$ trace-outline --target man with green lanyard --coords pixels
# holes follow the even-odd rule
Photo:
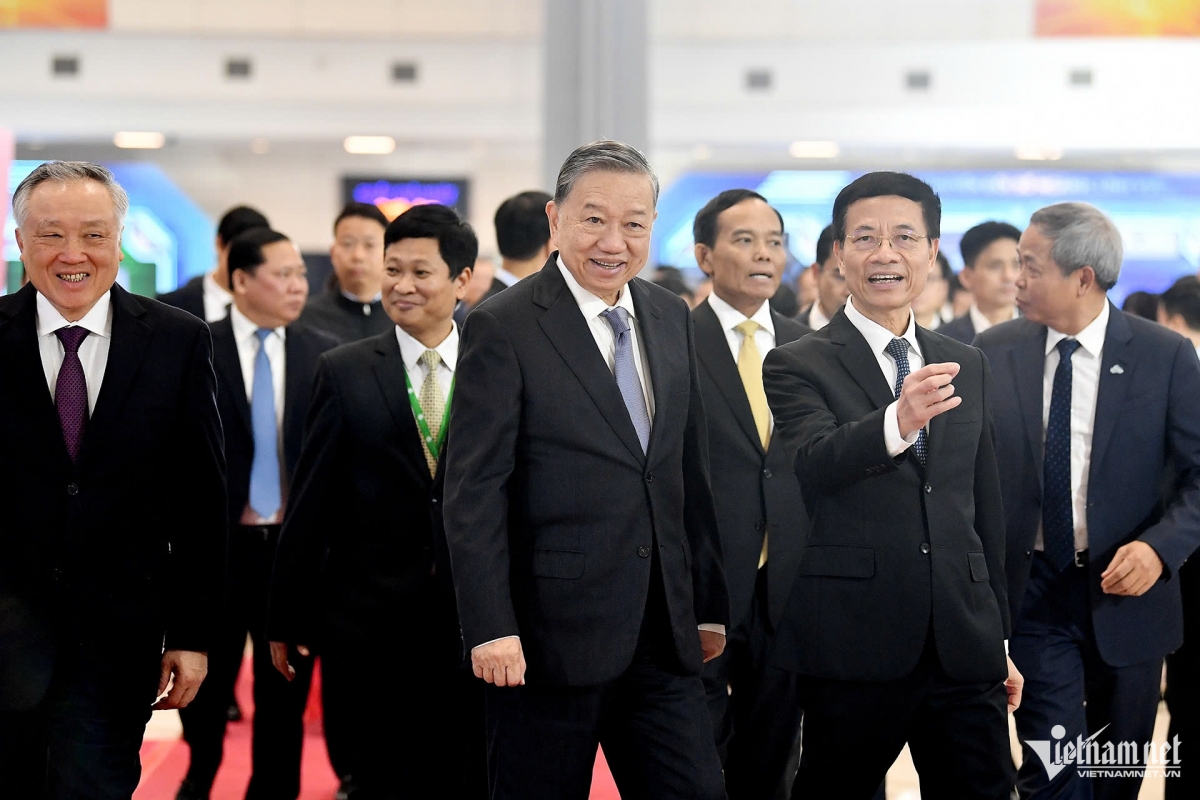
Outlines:
[[[322,659],[325,722],[357,733],[353,797],[390,798],[422,793],[427,785],[438,785],[445,797],[482,798],[487,794],[482,685],[465,669],[441,521],[442,466],[460,335],[452,318],[456,302],[463,297],[478,248],[474,231],[450,207],[417,205],[391,223],[384,234],[383,308],[396,326],[381,335],[333,349],[319,359],[310,414],[277,551],[268,610],[267,631],[276,668],[291,677],[297,656],[316,651]],[[385,686],[377,692],[371,676],[386,676]]]

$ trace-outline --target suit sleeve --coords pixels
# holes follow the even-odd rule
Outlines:
[[[1007,585],[1005,565],[1006,549],[1006,521],[1003,508],[1002,493],[995,447],[995,429],[992,413],[993,381],[986,355],[979,351],[982,369],[982,430],[976,454],[974,485],[975,514],[974,521],[976,531],[983,545],[988,567],[989,582],[998,601],[1006,639],[1011,635],[1010,610],[1007,597]]]
[[[899,462],[888,455],[884,432],[885,407],[877,409],[860,419],[840,424],[827,402],[819,379],[789,346],[771,350],[764,364],[764,385],[776,427],[776,434],[782,436],[785,449],[805,493],[832,494],[862,480],[896,470]]]
[[[508,519],[509,515],[508,484],[516,463],[517,440],[522,416],[523,383],[520,364],[502,326],[486,307],[477,307],[469,316],[462,333],[450,419],[453,447],[447,447],[443,514],[464,646],[468,651],[481,643],[520,634],[511,593]]]
[[[168,621],[165,639],[165,649],[207,652],[214,639],[224,586],[226,531],[226,472],[223,433],[216,400],[216,380],[212,362],[212,342],[207,326],[199,326],[193,341],[185,380],[178,453],[178,485],[185,488],[176,499],[178,523],[170,536],[173,604]]]
[[[1168,453],[1176,468],[1178,494],[1161,519],[1141,535],[1140,539],[1153,547],[1165,565],[1164,577],[1169,579],[1200,544],[1200,415],[1196,409],[1196,398],[1200,397],[1200,362],[1188,340],[1180,340],[1176,351],[1170,379],[1166,432]]]
[[[341,467],[343,409],[336,377],[326,355],[322,355],[317,362],[313,393],[283,526],[277,546],[269,593],[266,632],[267,640],[307,645],[315,641],[317,612],[315,591],[334,519],[336,477]]]
[[[693,599],[698,624],[719,624],[730,627],[729,602],[709,468],[708,434],[699,380],[692,319],[689,314],[687,322],[690,382],[691,390],[687,425],[685,430],[683,460],[685,493],[684,522],[692,557]]]

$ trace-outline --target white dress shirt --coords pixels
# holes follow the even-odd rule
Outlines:
[[[495,278],[505,284],[505,286],[510,287],[514,285],[521,280],[521,279],[501,266],[495,269],[494,274]]]
[[[846,316],[866,340],[880,367],[890,389],[894,390],[898,369],[895,360],[885,350],[894,338],[904,338],[909,344],[908,357],[910,372],[915,372],[924,366],[924,361],[915,333],[915,315],[910,310],[908,327],[902,337],[896,337],[892,332],[865,316],[853,306],[852,298],[848,298],[845,307]],[[913,431],[907,438],[901,436],[898,425],[897,399],[885,410],[884,425],[884,434],[887,451],[894,459],[915,443],[920,431]]]
[[[973,302],[968,311],[976,336],[994,326],[992,322],[984,315]],[[1019,318],[1019,313],[1014,305],[1010,320]]]
[[[1080,344],[1072,358],[1072,382],[1070,424],[1070,486],[1073,516],[1075,549],[1081,551],[1088,549],[1087,514],[1088,468],[1090,462],[1103,347],[1110,315],[1109,305],[1106,301],[1100,314],[1075,337]],[[1057,344],[1068,335],[1048,328],[1047,332],[1043,384],[1043,444],[1050,411],[1054,378],[1060,359]],[[1039,550],[1045,549],[1040,524],[1035,546]]]
[[[55,333],[59,329],[75,325],[87,329],[90,333],[80,344],[78,354],[84,374],[87,387],[89,414],[93,413],[105,373],[111,342],[112,323],[111,294],[106,292],[86,315],[76,323],[69,323],[41,293],[36,294],[37,333],[40,357],[52,401],[54,397],[58,375],[65,357],[65,348]]]
[[[282,454],[282,433],[285,403],[285,378],[286,364],[285,341],[286,331],[284,327],[275,328],[261,343],[257,335],[258,326],[237,309],[236,305],[230,305],[229,314],[239,358],[248,403],[253,404],[254,375],[256,362],[260,346],[264,347],[271,370],[277,431],[276,455],[279,460],[281,477],[284,472]],[[281,487],[281,506],[271,518],[262,517],[247,503],[240,520],[241,525],[273,525],[281,522],[286,501],[286,481]]]
[[[831,317],[825,315],[821,307],[819,299],[811,303],[807,325],[814,331],[821,329],[829,324]]]
[[[232,302],[232,294],[227,288],[219,285],[213,277],[212,273],[207,273],[202,280],[205,321],[210,323],[224,319]]]
[[[767,355],[776,345],[776,336],[769,303],[765,300],[753,316],[747,317],[713,292],[708,299],[710,306],[716,315],[728,341],[734,361],[738,360],[744,336],[735,327],[749,319],[760,325],[754,334],[754,339],[760,358],[764,362]],[[769,429],[773,430],[773,414],[769,414]]]
[[[413,390],[419,394],[428,372],[427,367],[420,358],[427,349],[432,349],[438,353],[443,361],[438,365],[436,378],[444,398],[448,399],[456,366],[459,337],[457,325],[453,324],[451,331],[441,343],[433,348],[429,348],[396,325],[396,334],[402,358]],[[430,431],[435,438],[438,432]]]

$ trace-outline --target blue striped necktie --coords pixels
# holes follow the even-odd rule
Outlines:
[[[617,384],[644,453],[646,452],[651,428],[644,394],[636,371],[628,313],[623,307],[609,308],[602,313],[612,328],[616,341],[614,371]]]
[[[273,334],[273,330],[260,328],[256,332],[259,344],[254,367],[252,390],[251,413],[254,450],[250,479],[249,503],[254,512],[264,519],[272,519],[279,509],[281,504],[281,492],[278,450],[278,430],[275,403],[274,385],[271,367],[265,348],[267,337]]]

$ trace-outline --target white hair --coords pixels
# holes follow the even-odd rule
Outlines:
[[[128,195],[108,169],[95,163],[80,161],[50,161],[37,166],[18,186],[13,196],[12,203],[13,215],[18,229],[24,225],[28,209],[29,197],[35,188],[43,183],[51,181],[64,183],[84,181],[94,181],[102,185],[110,194],[117,219],[119,223],[123,221],[129,206]]]

